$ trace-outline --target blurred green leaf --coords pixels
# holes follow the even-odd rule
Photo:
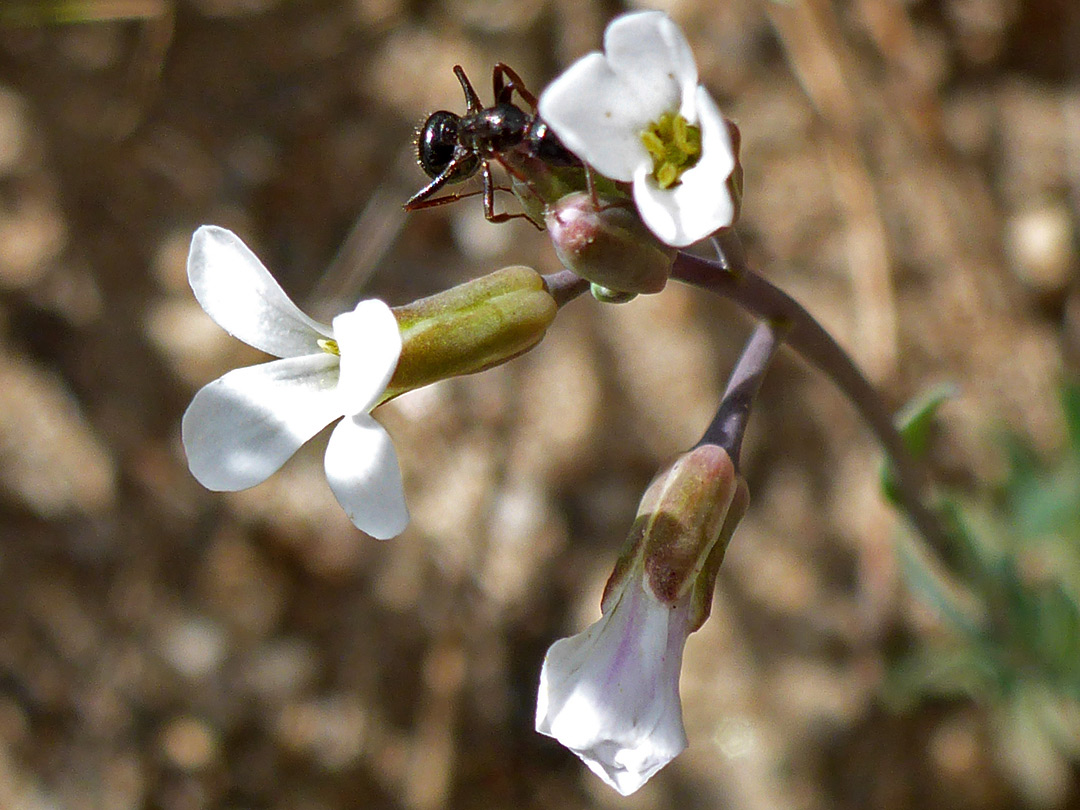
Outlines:
[[[1080,382],[1071,382],[1063,385],[1062,396],[1062,406],[1071,447],[1075,454],[1080,458]]]
[[[945,647],[927,646],[905,657],[890,668],[884,686],[884,698],[898,707],[909,704],[926,695],[955,698],[977,698],[997,689],[998,676],[990,659],[973,647]]]
[[[920,548],[906,538],[897,545],[902,572],[911,589],[947,623],[955,630],[971,638],[982,636],[981,620],[978,616],[975,606],[968,606],[963,603],[961,594],[952,589],[935,569]]]
[[[30,26],[84,23],[157,18],[167,13],[168,7],[166,0],[30,0],[23,2],[8,0],[0,0],[0,25]]]
[[[1064,533],[1080,538],[1080,386],[1071,384],[1063,387],[1061,401],[1071,451],[1055,465],[1048,465],[1041,460],[1030,445],[1018,436],[1007,436],[1003,442],[1010,464],[1010,472],[1004,488],[1007,508],[1020,541],[1039,539],[1046,535]]]
[[[955,386],[948,384],[941,384],[908,403],[896,417],[897,428],[909,452],[917,458],[925,457],[929,448],[934,419],[939,408],[944,402],[955,395]],[[883,466],[881,477],[881,486],[886,499],[894,505],[900,506],[899,489],[892,466],[887,461]]]

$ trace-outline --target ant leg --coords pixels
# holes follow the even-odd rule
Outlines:
[[[495,214],[494,209],[494,191],[499,190],[511,190],[495,186],[489,166],[485,163],[483,171],[484,191],[484,214],[487,221],[498,224],[519,218],[525,218],[539,230],[544,229],[524,213],[511,214],[506,212]]]
[[[509,103],[512,98],[512,93],[516,90],[523,100],[535,110],[537,106],[537,98],[526,87],[524,82],[516,72],[505,64],[500,62],[495,65],[493,72],[493,85],[496,103]]]
[[[405,210],[410,211],[425,207],[422,203],[447,184],[459,182],[475,174],[476,168],[468,167],[462,175],[458,174],[463,165],[468,166],[469,161],[474,160],[476,156],[466,151],[462,151],[459,146],[457,156],[450,161],[438,176],[433,179],[424,187],[413,195],[404,205]]]
[[[590,197],[590,200],[595,210],[601,210],[599,196],[596,186],[595,176],[591,167],[586,163],[584,169],[587,189]]]
[[[586,163],[584,167],[585,175],[586,185],[590,200],[596,212],[599,213],[612,208],[623,207],[629,207],[634,204],[630,201],[623,201],[615,200],[601,205],[599,194],[596,184],[596,177],[595,170]]]
[[[505,213],[500,214],[496,214],[494,210],[494,198],[495,186],[492,174],[489,166],[485,163],[483,170],[483,193],[484,215],[487,220],[494,223],[504,222],[514,217]]]
[[[456,192],[442,197],[419,200],[420,201],[407,203],[404,207],[406,211],[413,211],[436,207],[479,195],[483,193],[482,189],[466,192]]]
[[[474,89],[460,65],[455,65],[453,71],[459,82],[463,90],[466,99],[468,113],[474,113],[480,111],[483,107]]]

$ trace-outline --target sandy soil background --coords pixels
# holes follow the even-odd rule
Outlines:
[[[310,313],[325,318],[365,295],[402,303],[512,262],[558,269],[546,237],[523,222],[488,225],[476,200],[406,216],[399,205],[426,180],[412,160],[412,131],[432,109],[463,107],[451,66],[461,63],[487,99],[491,64],[507,61],[536,89],[600,40],[605,22],[624,7],[599,0],[122,0],[85,5],[102,19],[63,26],[0,22],[0,806],[23,809],[402,808],[993,808],[1080,805],[1075,765],[1001,732],[991,711],[972,699],[887,701],[882,690],[896,654],[945,631],[903,586],[894,554],[898,520],[877,495],[878,449],[832,385],[787,353],[769,373],[744,450],[753,503],[723,568],[712,620],[689,641],[682,684],[690,749],[636,796],[621,800],[555,743],[532,732],[536,680],[546,646],[597,617],[599,595],[644,486],[662,461],[698,439],[752,322],[730,304],[673,284],[664,293],[612,308],[582,298],[564,310],[539,348],[507,366],[406,395],[378,412],[398,445],[414,520],[403,537],[379,543],[353,530],[322,477],[323,436],[251,492],[207,493],[188,475],[179,438],[179,418],[195,390],[225,370],[260,359],[205,318],[188,289],[183,267],[191,231],[204,222],[236,229]],[[1080,313],[1075,246],[1080,195],[1080,15],[1069,0],[674,0],[663,5],[686,30],[712,93],[742,129],[746,195],[741,229],[755,266],[802,301],[852,352],[894,408],[939,381],[959,383],[934,458],[939,479],[969,492],[1005,474],[997,433],[1008,427],[1052,458],[1065,441],[1055,393],[1080,356]]]

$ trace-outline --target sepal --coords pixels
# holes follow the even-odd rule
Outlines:
[[[402,353],[384,398],[384,402],[404,392],[450,377],[473,373],[501,364],[530,349],[540,341],[557,313],[557,304],[546,288],[542,277],[533,269],[521,265],[505,268],[437,294],[394,309],[402,340]]]
[[[642,221],[635,208],[624,201],[601,197],[596,204],[588,192],[577,192],[564,197],[547,210],[546,224],[558,257],[566,268],[599,286],[615,293],[657,293],[663,289],[670,274],[677,250],[660,242]]]

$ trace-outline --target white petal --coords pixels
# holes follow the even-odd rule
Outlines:
[[[389,435],[370,415],[363,413],[344,418],[331,435],[325,458],[326,476],[337,499],[356,527],[378,539],[387,539],[401,533],[408,524],[409,518],[397,456]]]
[[[339,348],[341,368],[339,391],[344,412],[351,414],[365,413],[373,407],[384,392],[396,368],[402,348],[401,334],[392,310],[382,301],[371,299],[360,302],[353,311],[335,317],[333,321],[333,334]]]
[[[668,189],[661,189],[651,175],[651,166],[639,168],[635,174],[633,188],[635,202],[643,221],[662,242],[675,247],[684,247],[712,235],[717,229],[731,225],[735,206],[726,183],[735,165],[735,157],[728,129],[718,108],[703,86],[696,92],[702,138],[702,150],[700,162],[682,175],[678,184]]]
[[[625,796],[635,791],[687,746],[678,688],[683,649],[688,633],[688,602],[673,609],[646,593],[639,575],[630,579],[619,599],[600,620],[581,634],[556,642],[549,650],[542,669],[536,719],[537,731],[554,737],[578,755],[594,773]]]
[[[192,475],[208,488],[219,492],[245,489],[261,482],[274,472],[304,443],[342,413],[336,392],[337,378],[337,357],[321,354],[284,359],[233,371],[210,383],[198,392],[182,418],[182,437]]]
[[[233,232],[215,226],[202,226],[193,235],[187,267],[189,281],[199,303],[215,322],[229,333],[253,347],[279,357],[294,357],[317,352],[316,339],[330,336],[329,329],[301,312],[280,287],[262,263]]]
[[[677,103],[674,93],[660,106],[646,103],[638,97],[635,86],[626,82],[614,73],[601,53],[591,53],[580,59],[552,82],[541,94],[538,104],[539,114],[569,150],[605,176],[617,181],[630,182],[636,167],[645,164],[651,165],[651,158],[641,142],[641,134],[649,124]]]
[[[693,54],[681,30],[666,14],[658,11],[646,11],[622,15],[611,22],[605,32],[604,42],[605,54],[612,69],[628,84],[632,83],[640,103],[656,110],[653,120],[666,111],[678,111],[691,121],[696,120],[694,105],[694,90],[698,82],[698,74]]]

